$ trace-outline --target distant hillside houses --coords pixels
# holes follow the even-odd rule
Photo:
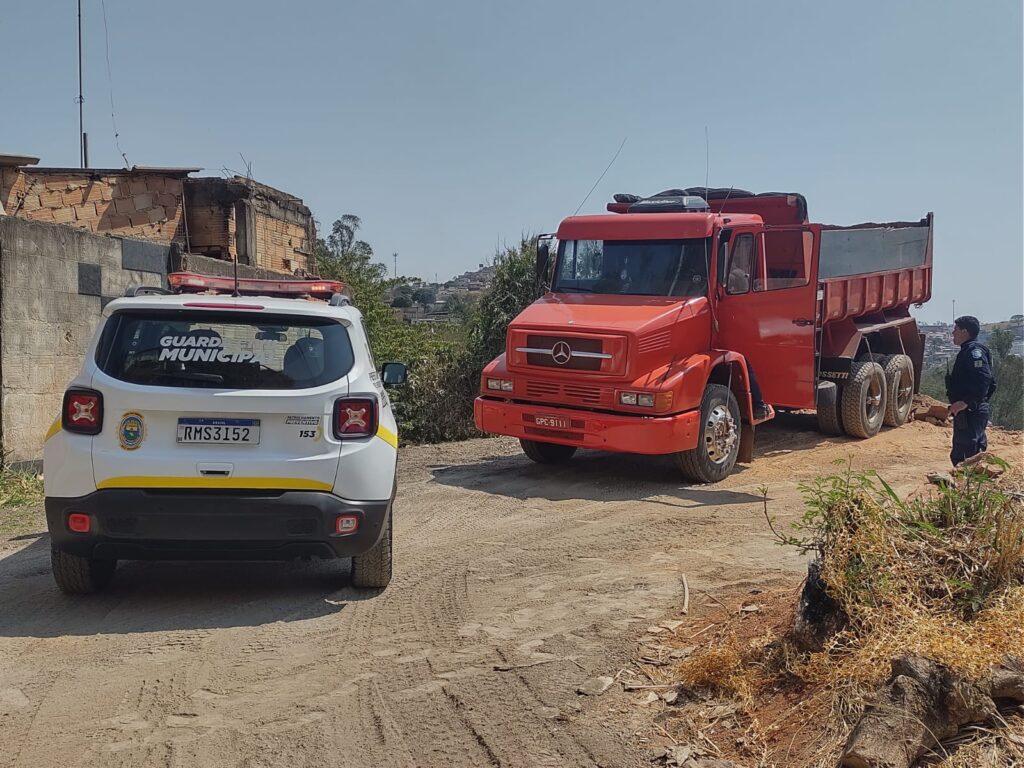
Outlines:
[[[478,270],[474,271],[468,271],[444,284],[444,288],[451,290],[483,291],[489,286],[495,275],[496,267],[492,265],[486,265],[480,264]]]
[[[463,303],[476,301],[489,287],[495,275],[495,267],[481,264],[478,270],[466,272],[443,283],[431,283],[417,280],[393,287],[389,293],[394,314],[405,322],[413,324],[428,323],[445,323],[450,322],[449,303],[454,299]]]
[[[960,350],[952,341],[953,323],[919,323],[919,330],[926,335],[925,358],[925,365],[943,364],[946,360],[952,361]],[[1011,354],[1024,356],[1024,315],[1014,315],[1009,320],[982,324],[979,340],[986,344],[990,344],[992,332],[998,329],[1010,331],[1014,337]]]

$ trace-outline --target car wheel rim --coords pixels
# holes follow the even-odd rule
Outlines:
[[[723,405],[718,405],[713,408],[708,415],[705,425],[705,444],[708,457],[714,464],[722,464],[728,461],[737,443],[738,438],[736,421],[733,417],[728,408]]]

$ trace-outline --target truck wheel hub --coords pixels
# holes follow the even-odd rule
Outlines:
[[[721,464],[728,460],[737,442],[737,425],[728,409],[723,405],[718,405],[713,408],[708,415],[705,427],[705,443],[708,457],[713,463]]]

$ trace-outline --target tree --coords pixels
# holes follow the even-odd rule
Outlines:
[[[993,373],[997,385],[997,389],[990,403],[992,424],[1016,430],[1024,429],[1024,359],[1010,353],[1015,338],[1010,330],[998,329],[992,332],[989,342],[993,353]]]
[[[421,305],[424,310],[428,310],[435,302],[436,298],[436,293],[433,288],[426,287],[415,289],[412,295],[412,302]]]
[[[992,332],[989,341],[989,346],[998,359],[1002,360],[1009,356],[1013,344],[1014,338],[1013,334],[1008,329],[997,329]]]
[[[396,308],[410,308],[413,303],[411,298],[399,292],[391,302],[391,307]]]

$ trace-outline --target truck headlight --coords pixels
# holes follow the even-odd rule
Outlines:
[[[658,411],[666,411],[670,409],[672,404],[673,396],[672,392],[661,392],[657,393],[645,392],[635,392],[623,391],[618,394],[619,403],[626,406],[652,408]]]
[[[497,391],[512,392],[513,390],[513,381],[511,380],[489,378],[486,380],[487,390]]]

